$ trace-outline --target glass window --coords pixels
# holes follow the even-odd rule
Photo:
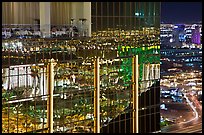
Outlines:
[[[124,15],[129,16],[131,15],[130,10],[130,2],[126,2],[125,11],[126,9],[126,14]]]
[[[115,17],[115,28],[119,28],[119,23],[120,25],[119,21],[119,17]]]
[[[155,15],[159,17],[160,15],[161,10],[160,9],[160,3],[159,2],[155,2],[155,12],[156,14]]]
[[[120,26],[123,30],[124,29],[125,21],[126,18],[124,17],[120,17]]]
[[[97,7],[96,5],[97,11],[97,16],[101,16],[101,2],[97,2]]]
[[[114,24],[113,25],[114,22],[113,17],[109,17],[109,26],[108,24],[109,28],[113,28]]]
[[[132,16],[135,16],[136,11],[135,8],[135,2],[129,2],[131,3],[130,8],[130,13],[131,11],[130,15]]]
[[[109,16],[113,16],[113,2],[107,2],[108,4],[108,10]]]
[[[91,11],[92,16],[95,16],[96,14],[96,2],[91,2],[91,9],[92,13]]]
[[[91,23],[92,28],[92,31],[96,31],[96,17],[92,17],[91,20],[92,25]]]
[[[109,18],[108,20],[109,17],[102,17],[102,25],[104,29],[108,29],[106,27],[108,26],[108,22]]]
[[[119,2],[114,2],[114,16],[119,16]]]
[[[131,22],[130,17],[126,17],[126,27],[128,30],[132,28],[131,27],[130,22]]]
[[[119,2],[119,6],[120,10],[119,8],[120,15],[119,13],[120,16],[125,16],[125,11],[124,2]]]
[[[107,2],[103,2],[101,3],[102,7],[102,16],[108,16],[108,11],[107,8],[108,10],[107,6]]]

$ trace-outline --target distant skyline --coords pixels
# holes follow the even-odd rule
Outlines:
[[[161,2],[161,22],[166,23],[193,23],[197,22],[202,21],[202,2]]]

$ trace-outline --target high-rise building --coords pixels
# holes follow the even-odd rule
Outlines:
[[[176,28],[174,30],[175,32],[174,37],[176,41],[180,42],[184,42],[185,40],[185,33],[184,28],[185,30],[185,25],[175,25]]]
[[[173,45],[177,47],[181,47],[182,45],[182,41],[183,43],[186,39],[185,29],[184,31],[185,27],[185,25],[181,24],[177,24],[176,26],[175,24],[172,32],[172,42],[171,40],[172,44]]]
[[[192,43],[200,45],[201,41],[201,40],[200,36],[201,38],[200,34],[200,30],[199,26],[195,26],[195,28],[192,32],[192,34],[191,38],[192,40],[191,39],[192,42]]]

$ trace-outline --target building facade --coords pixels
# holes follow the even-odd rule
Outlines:
[[[130,30],[137,29],[145,27],[155,27],[159,28],[160,26],[160,3],[156,2],[93,2],[91,3],[92,13],[91,15],[92,19],[92,27],[93,31],[100,30],[105,30],[109,28],[115,28],[113,29],[119,28],[125,30]]]
[[[192,32],[192,39],[191,37],[192,41],[191,39],[192,43],[200,45],[201,41],[201,40],[200,36],[201,38],[200,34],[200,30],[199,26],[195,26],[195,28]]]
[[[160,53],[158,48],[152,49],[154,50],[152,53],[150,48],[155,45],[160,47],[160,45],[155,39],[159,39],[160,34],[157,34],[154,32],[151,33],[151,28],[158,29],[160,28],[160,2],[92,2],[91,8],[92,32],[105,32],[112,31],[115,35],[113,33],[113,37],[124,33],[132,33],[132,37],[136,37],[140,38],[138,43],[132,40],[131,39],[131,35],[128,43],[126,40],[129,40],[124,38],[124,43],[119,44],[120,47],[124,49],[118,51],[120,56],[129,56],[137,54],[141,60],[140,73],[140,82],[141,80],[139,99],[139,133],[156,132],[160,130],[160,99],[159,78],[160,70],[159,66],[160,57],[156,55],[156,51]],[[108,125],[103,127],[101,132],[108,133],[132,133],[132,116],[131,111],[128,113],[122,114],[117,117],[111,121]],[[126,64],[132,61],[127,61],[122,63],[125,67],[121,70],[127,70],[127,72],[123,72],[123,74],[130,74],[133,69],[126,67]],[[143,34],[149,35],[150,33],[156,37],[154,39],[153,37],[145,39]],[[133,31],[145,32],[140,34],[140,36],[136,35]],[[147,57],[148,53],[152,54],[151,56]],[[127,75],[127,79],[132,77]],[[131,105],[130,103],[129,109],[131,109]],[[149,80],[155,80],[152,82]],[[126,35],[128,38],[129,34]],[[149,42],[148,40],[153,40]],[[119,31],[119,34],[116,32]],[[147,59],[147,63],[145,62]]]
[[[34,37],[32,41],[22,39],[22,50],[14,48],[12,52],[16,55],[15,65],[26,64],[36,64],[51,58],[58,59],[59,66],[55,78],[64,83],[62,86],[53,86],[57,89],[69,90],[65,100],[60,98],[58,103],[55,99],[54,121],[55,126],[54,131],[71,132],[85,132],[84,128],[89,132],[93,132],[94,125],[93,124],[95,119],[92,117],[95,112],[93,108],[93,79],[93,65],[90,60],[97,56],[101,61],[100,73],[104,73],[100,77],[100,94],[101,92],[100,100],[101,110],[100,114],[101,121],[97,128],[100,128],[100,133],[132,133],[132,123],[133,119],[132,112],[132,77],[133,73],[131,64],[133,56],[138,55],[139,71],[138,79],[139,91],[138,121],[139,125],[137,129],[139,133],[147,133],[160,131],[160,87],[159,89],[160,70],[160,2],[37,2],[33,3],[29,2],[24,3],[10,2],[5,2],[2,9],[9,12],[3,12],[2,24],[12,25],[13,24],[33,24],[40,23],[40,32],[50,33],[52,25],[76,25],[78,28],[82,26],[82,23],[85,19],[89,38],[80,39],[66,38],[60,41],[56,38],[45,38],[37,40]],[[11,57],[8,51],[12,47],[19,42],[9,43],[5,40],[6,44],[4,51],[5,57],[4,61],[10,66],[15,62],[10,62]],[[46,75],[37,73],[45,71],[40,68],[32,73],[40,78],[36,82],[43,83]],[[68,81],[75,73],[76,81]],[[47,89],[38,84],[35,84],[41,89]],[[20,62],[19,53],[23,51]],[[57,120],[60,120],[64,122],[60,124]],[[65,93],[61,94],[62,98],[64,98]],[[107,62],[104,65],[102,62],[103,60]],[[74,68],[73,63],[77,63],[75,67]],[[24,57],[25,52],[28,56]],[[37,65],[32,67],[36,69]],[[72,50],[76,50],[73,54]],[[9,58],[5,56],[9,54]],[[35,94],[35,87],[33,90]]]

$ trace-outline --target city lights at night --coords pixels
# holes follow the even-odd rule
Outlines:
[[[160,36],[161,44],[161,73],[160,71],[161,78],[160,82],[161,96],[161,104],[165,104],[166,110],[161,108],[161,115],[163,118],[169,119],[161,121],[161,132],[174,133],[202,133],[202,118],[197,116],[202,116],[202,101],[202,94],[197,95],[202,91],[202,29],[202,22],[201,24],[202,17],[201,13],[202,13],[201,3],[197,2],[188,2],[184,3],[178,2],[163,2],[161,9],[161,26],[160,28],[161,32]]]
[[[2,125],[2,133],[125,133],[202,133],[202,10],[202,2],[78,2],[2,2]]]
[[[48,2],[28,2],[24,3],[12,2],[4,2],[2,7],[5,12],[2,12],[2,83],[2,132],[5,133],[135,133],[160,132],[160,107],[159,103],[160,57],[160,2]]]

